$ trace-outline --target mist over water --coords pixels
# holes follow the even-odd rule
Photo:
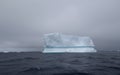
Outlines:
[[[7,52],[37,52],[35,51],[40,52],[43,50],[43,47],[39,48],[0,48],[0,52],[6,53]]]
[[[77,35],[82,36],[90,36],[93,40],[95,44],[97,49],[104,50],[113,50],[120,49],[120,33],[119,35],[120,29],[120,1],[118,0],[95,0],[97,1],[92,0],[88,1],[89,0],[18,0],[20,1],[12,0],[7,1],[5,0],[0,0],[0,47],[10,48],[21,48],[25,47],[27,48],[36,47],[40,47],[40,40],[43,35],[48,33],[59,32],[65,34]]]

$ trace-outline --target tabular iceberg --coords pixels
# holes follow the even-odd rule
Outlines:
[[[88,52],[96,52],[96,50],[95,50],[93,42],[90,37],[82,37],[78,36],[66,35],[59,33],[48,33],[50,34],[45,34],[44,37],[45,49],[44,47],[43,53],[62,53],[66,52],[69,53],[73,53]]]

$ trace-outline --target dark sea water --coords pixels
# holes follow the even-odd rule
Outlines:
[[[0,53],[0,75],[120,75],[120,52],[106,52],[88,53],[66,53],[48,54],[43,54],[39,52],[25,52],[23,53]]]

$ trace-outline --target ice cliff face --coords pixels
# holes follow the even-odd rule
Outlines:
[[[45,44],[45,48],[43,52],[88,52],[86,51],[91,52],[96,52],[95,48],[94,50],[94,46],[93,42],[90,37],[82,37],[78,36],[66,35],[58,33],[51,33],[49,34],[45,34],[44,36]]]

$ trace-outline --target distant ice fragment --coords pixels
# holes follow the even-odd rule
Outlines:
[[[3,51],[3,53],[9,53],[9,51]]]
[[[96,52],[96,50],[95,50],[93,42],[91,38],[89,37],[82,37],[78,36],[66,35],[58,33],[49,33],[51,34],[46,34],[44,35],[45,47],[43,51],[43,53],[65,53],[63,52],[72,53],[87,52]]]

